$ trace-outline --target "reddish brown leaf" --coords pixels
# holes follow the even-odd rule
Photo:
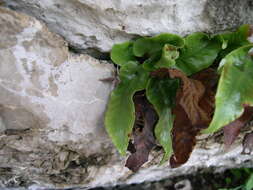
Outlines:
[[[249,122],[252,117],[253,113],[253,107],[248,107],[250,106],[246,107],[245,107],[243,115],[239,118],[231,123],[223,127],[224,137],[225,150],[226,149],[228,149],[232,144],[235,140],[236,138],[239,134],[242,127],[244,127],[247,122]]]
[[[244,124],[245,123],[241,123],[241,122],[237,120],[223,127],[223,131],[224,139],[225,149],[228,149],[232,144],[235,140],[238,135],[239,135],[240,131]]]
[[[159,77],[164,77],[168,76],[172,78],[177,78],[181,79],[181,88],[177,94],[177,100],[175,108],[173,109],[173,113],[175,116],[174,124],[172,132],[173,148],[174,153],[170,159],[170,163],[172,168],[178,167],[183,164],[188,160],[193,149],[196,143],[196,137],[200,130],[208,127],[209,123],[210,123],[214,108],[214,95],[213,88],[216,84],[216,80],[217,78],[215,73],[212,69],[205,70],[195,75],[191,78],[188,78],[185,74],[178,70],[172,69],[161,69],[151,74]]]
[[[200,100],[199,104],[205,111],[205,112],[208,116],[208,118],[212,118],[212,115],[214,111],[215,93],[216,88],[217,86],[218,76],[216,73],[216,71],[210,68],[209,68],[192,76],[192,78],[196,80],[201,81],[204,86],[205,86],[205,92],[202,99]]]
[[[242,145],[243,143],[243,149],[242,154],[251,154],[253,150],[253,132],[249,133],[247,133],[244,137],[243,141]]]
[[[185,163],[188,159],[196,143],[196,136],[201,129],[207,128],[211,120],[214,109],[214,92],[217,82],[217,76],[213,70],[209,69],[200,72],[189,78],[180,71],[172,69],[159,69],[151,74],[160,77],[164,77],[168,76],[172,78],[180,78],[182,83],[180,89],[177,94],[177,101],[176,106],[173,110],[173,114],[177,117],[175,117],[174,126],[172,131],[173,137],[173,149],[174,153],[170,160],[171,167],[177,167]],[[224,142],[227,149],[234,141],[238,135],[242,127],[252,118],[253,112],[253,107],[249,107],[245,106],[245,110],[242,116],[228,125],[223,128],[224,132]],[[248,134],[245,138],[243,144],[245,153],[245,149],[253,150],[253,134]]]
[[[180,98],[179,104],[182,106],[191,122],[195,127],[198,126],[201,128],[207,127],[205,126],[208,125],[211,120],[210,113],[206,112],[205,108],[209,106],[207,105],[201,105],[200,102],[203,99],[210,98],[205,96],[204,95],[206,90],[204,85],[203,85],[201,81],[196,80],[188,78],[185,74],[178,70],[173,69],[174,70],[170,69],[172,70],[169,70],[170,76],[173,78],[180,78],[182,82],[181,94],[179,98]]]
[[[148,161],[148,157],[149,153],[155,145],[155,138],[153,132],[155,124],[158,118],[156,113],[152,107],[143,94],[139,94],[134,97],[135,106],[136,112],[136,120],[133,133],[134,141],[134,142],[129,148],[131,147],[131,153],[132,153],[128,158],[126,163],[126,167],[135,172],[146,162]],[[133,145],[134,147],[131,146]]]
[[[172,113],[176,116],[175,119],[173,128],[172,132],[172,136],[173,144],[172,142],[174,152],[170,159],[170,164],[172,168],[178,167],[183,164],[187,161],[196,143],[196,138],[195,138],[199,131],[199,129],[194,128],[185,111],[181,105],[179,104],[178,103]]]

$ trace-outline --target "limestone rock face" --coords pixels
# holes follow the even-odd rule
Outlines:
[[[5,8],[0,8],[0,152],[0,187],[30,186],[32,190],[44,187],[60,188],[71,187],[85,188],[120,184],[139,183],[144,181],[157,180],[164,178],[194,172],[197,168],[217,167],[230,168],[228,167],[245,166],[252,164],[250,155],[241,155],[241,135],[230,151],[224,152],[220,134],[207,138],[203,136],[199,138],[197,146],[188,162],[180,168],[172,169],[166,164],[159,166],[162,155],[161,151],[152,151],[149,160],[138,172],[134,174],[124,167],[125,157],[120,157],[113,146],[104,129],[103,122],[103,117],[110,92],[113,88],[113,84],[100,81],[101,79],[113,76],[115,71],[113,65],[107,62],[97,60],[87,55],[78,55],[69,52],[66,41],[56,34],[50,32],[46,26],[34,18]],[[39,12],[43,6],[61,7],[61,2],[66,3],[67,10],[72,3],[73,14],[76,12],[74,4],[81,8],[86,7],[85,11],[76,10],[87,15],[87,10],[95,11],[82,5],[87,4],[98,9],[107,5],[102,2],[96,5],[97,1],[57,1],[59,5],[54,5],[54,1],[29,1],[17,1],[9,0],[10,4],[30,6],[30,11]],[[92,42],[93,46],[108,48],[115,38],[111,41],[103,35],[100,42]],[[63,27],[62,31],[72,26],[74,20],[57,25],[56,20],[50,20],[58,27]],[[107,2],[109,7],[121,6],[114,3]],[[83,30],[94,30],[87,24]],[[50,15],[56,19],[59,11]],[[61,16],[71,18],[65,11]],[[73,15],[73,19],[80,19],[80,15]],[[118,37],[122,39],[121,33],[116,32]],[[99,36],[99,32],[95,30],[94,34]],[[47,8],[49,12],[55,10]],[[113,12],[117,8],[108,10]],[[110,32],[103,34],[110,36]],[[154,2],[154,10],[156,10],[155,1]],[[197,1],[189,1],[190,4]],[[127,6],[121,8],[127,10]],[[64,7],[58,9],[65,10]]]
[[[67,175],[70,184],[87,183],[97,172],[96,168],[113,160],[112,156],[113,148],[104,130],[103,123],[103,116],[109,94],[112,88],[111,83],[103,83],[99,79],[112,76],[114,72],[114,66],[105,62],[100,62],[86,55],[79,56],[69,53],[65,41],[59,36],[48,31],[45,26],[35,19],[6,9],[0,8],[0,89],[0,185],[7,182],[11,183],[12,176],[28,183],[36,181],[42,181],[46,184],[62,183]]]
[[[44,21],[51,30],[63,36],[73,46],[80,49],[91,48],[96,48],[102,51],[109,51],[113,44],[127,40],[139,35],[152,35],[163,32],[177,33],[183,35],[196,31],[215,32],[236,27],[244,23],[253,24],[253,5],[251,0],[176,0],[118,0],[33,0],[2,0],[6,5],[13,9],[24,12]]]

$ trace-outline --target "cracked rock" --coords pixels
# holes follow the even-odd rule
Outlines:
[[[88,184],[99,171],[98,167],[109,163],[108,159],[112,160],[112,145],[105,132],[103,125],[103,116],[108,98],[113,84],[101,82],[99,78],[111,77],[115,69],[111,64],[97,60],[87,55],[76,55],[69,53],[66,43],[61,37],[48,31],[45,25],[33,18],[4,8],[0,8],[0,81],[0,172],[0,180],[7,186],[21,185],[21,180],[28,184],[35,181],[51,184]]]
[[[109,51],[114,43],[117,43],[134,38],[138,35],[154,35],[163,32],[167,32],[185,35],[197,31],[216,32],[237,27],[244,23],[253,24],[253,5],[251,0],[176,0],[137,0],[133,1],[121,0],[54,0],[47,1],[35,0],[1,0],[6,3],[4,4],[12,9],[24,12],[37,18],[44,21],[51,30],[61,35],[74,47],[78,49],[96,48],[102,51]]]

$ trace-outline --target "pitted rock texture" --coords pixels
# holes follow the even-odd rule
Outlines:
[[[48,0],[44,1],[38,0],[2,0],[6,5],[12,9],[24,12],[44,21],[51,30],[63,36],[71,45],[77,49],[97,48],[101,51],[109,51],[114,43],[117,43],[134,38],[137,35],[154,35],[163,32],[168,32],[183,35],[198,31],[211,32],[216,32],[237,27],[242,24],[253,24],[253,5],[251,0],[176,0],[139,0],[135,1],[121,0]]]
[[[197,146],[188,162],[180,168],[172,169],[166,164],[159,166],[162,155],[161,151],[154,150],[149,157],[149,161],[137,173],[133,173],[123,166],[126,158],[119,156],[104,129],[103,118],[109,95],[113,87],[112,83],[101,82],[101,79],[113,76],[115,71],[113,65],[103,61],[99,61],[87,55],[76,55],[69,53],[66,42],[62,38],[48,30],[46,26],[34,18],[5,8],[0,8],[0,132],[0,187],[13,187],[28,186],[32,189],[64,188],[68,187],[82,189],[93,187],[135,183],[163,179],[167,177],[176,176],[193,172],[199,168],[216,167],[226,168],[252,165],[252,155],[241,155],[242,148],[241,144],[242,136],[240,136],[234,145],[229,151],[225,152],[222,146],[222,136],[218,134],[209,138],[205,136],[199,137]]]
[[[0,174],[0,185],[16,185],[29,184],[33,182],[42,182],[49,185],[56,184],[63,186],[67,184],[88,184],[92,181],[96,183],[93,178],[99,173],[102,167],[102,173],[107,171],[108,167],[103,168],[103,166],[115,162],[119,158],[105,132],[103,125],[103,117],[109,94],[112,89],[112,84],[101,82],[100,79],[112,76],[115,71],[113,65],[105,62],[100,62],[86,55],[74,55],[68,52],[67,44],[61,37],[48,31],[44,24],[30,17],[0,7],[0,58]]]

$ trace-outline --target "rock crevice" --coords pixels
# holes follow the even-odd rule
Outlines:
[[[50,30],[59,34],[70,44],[77,49],[86,49],[93,48],[103,52],[108,52],[111,48],[113,44],[132,39],[138,36],[144,36],[153,35],[164,32],[168,32],[183,35],[200,31],[213,33],[235,28],[244,23],[253,24],[253,6],[251,0],[242,0],[239,2],[236,0],[184,0],[177,1],[171,0],[147,0],[129,1],[109,0],[105,1],[101,0],[54,0],[48,1],[32,0],[1,0],[5,5],[14,10],[23,12],[45,22]]]

